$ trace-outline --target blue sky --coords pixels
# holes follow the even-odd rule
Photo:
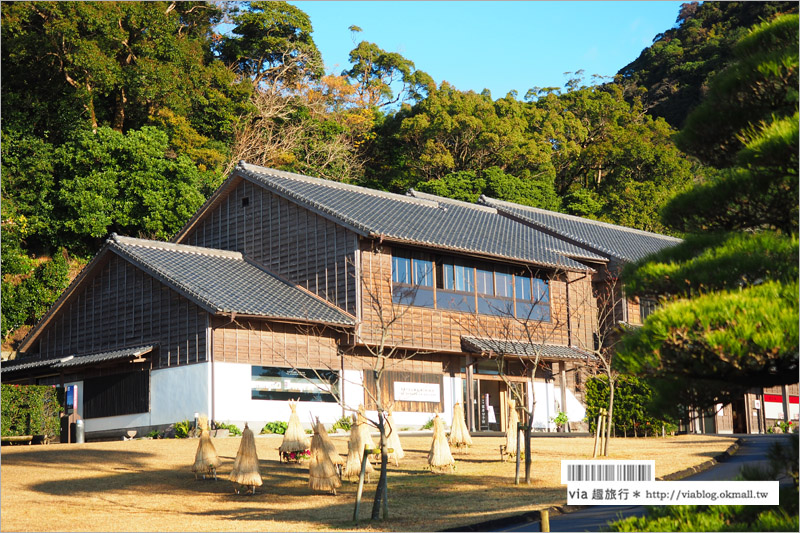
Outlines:
[[[322,54],[328,72],[338,73],[349,66],[348,55],[354,44],[348,26],[357,25],[364,31],[356,36],[356,41],[367,40],[390,52],[399,52],[433,77],[437,84],[446,80],[460,90],[490,90],[494,99],[501,97],[511,90],[517,90],[521,99],[531,87],[563,86],[567,78],[563,73],[584,69],[587,83],[593,74],[611,76],[638,56],[657,34],[673,27],[682,2],[666,1],[564,2],[448,1],[396,2],[351,1],[291,2],[309,15],[314,29],[313,37]]]

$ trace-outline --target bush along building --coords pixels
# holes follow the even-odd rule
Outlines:
[[[416,192],[398,195],[241,163],[170,243],[113,235],[20,345],[19,357],[1,366],[3,382],[77,386],[76,412],[84,420],[87,438],[115,435],[134,428],[141,434],[206,412],[212,420],[252,426],[289,418],[289,400],[299,400],[298,412],[309,424],[312,415],[329,424],[361,405],[374,411],[377,398],[392,408],[399,427],[420,427],[438,412],[450,420],[454,403],[463,403],[470,430],[505,430],[508,400],[513,392],[532,408],[534,430],[552,430],[558,412],[565,412],[574,430],[584,418],[582,385],[609,333],[620,322],[636,325],[654,306],[626,298],[614,275],[620,265],[677,243],[678,239],[486,198],[472,204]],[[374,352],[388,346],[393,354],[381,379],[376,379]]]

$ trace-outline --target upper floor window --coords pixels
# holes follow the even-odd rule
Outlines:
[[[516,305],[516,314],[517,318],[545,321],[550,321],[550,303],[549,284],[548,280],[533,277],[525,273],[520,273],[515,275]]]
[[[545,321],[550,321],[549,280],[534,277],[526,272],[515,273],[508,267],[444,256],[434,256],[394,248],[392,263],[393,299],[395,303],[455,311],[470,312],[499,316],[514,316],[518,318]]]
[[[423,254],[415,254],[402,250],[395,250],[392,260],[392,276],[393,286],[392,290],[393,302],[398,303],[426,307],[434,307],[434,296],[433,287],[434,283],[433,262]]]

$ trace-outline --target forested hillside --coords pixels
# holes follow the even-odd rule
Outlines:
[[[734,60],[733,46],[754,24],[797,9],[795,2],[686,3],[677,15],[676,26],[655,37],[654,43],[610,83],[590,84],[577,72],[560,88],[538,88],[531,72],[531,89],[523,96],[465,92],[416,69],[412,59],[358,39],[360,28],[350,27],[355,42],[347,69],[325,73],[309,17],[296,7],[281,2],[221,3],[191,2],[2,2],[2,332],[5,350],[26,332],[111,232],[167,240],[220,184],[237,160],[401,193],[410,187],[473,202],[480,194],[653,231],[671,232],[658,213],[674,195],[715,175],[715,161],[691,150],[690,133],[682,134],[682,151],[674,142],[675,135],[708,90],[708,79]],[[231,23],[232,31],[220,34],[221,22]]]

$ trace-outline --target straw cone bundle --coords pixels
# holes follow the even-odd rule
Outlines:
[[[517,439],[518,432],[517,425],[519,420],[516,408],[515,400],[509,398],[509,407],[510,411],[507,425],[506,436],[506,453],[510,455],[516,455]]]
[[[459,449],[463,449],[472,444],[471,437],[465,421],[463,406],[459,403],[455,403],[453,410],[453,419],[449,439],[449,443]]]
[[[357,424],[360,430],[363,434],[364,443],[371,449],[377,449],[378,447],[373,440],[370,433],[370,428],[369,424],[365,415],[365,410],[363,405],[359,405],[357,416]]]
[[[309,441],[302,427],[299,417],[296,412],[296,402],[290,401],[289,404],[291,410],[291,414],[287,426],[282,443],[279,448],[279,453],[302,452],[309,449]]]
[[[387,424],[386,430],[388,434],[386,444],[388,448],[394,450],[388,456],[388,460],[393,460],[397,467],[399,464],[399,459],[402,459],[405,455],[399,437],[399,429],[394,423],[392,411],[390,409],[386,420]]]
[[[216,469],[221,463],[210,437],[207,418],[202,415],[198,420],[198,427],[200,430],[200,437],[195,459],[192,469],[196,476],[203,475],[204,480],[206,475],[212,475],[216,480]]]
[[[323,446],[332,463],[335,465],[344,465],[344,460],[337,450],[327,431],[322,423],[321,423],[317,417],[316,421],[316,425],[319,430],[318,432]],[[312,440],[312,456],[313,454],[313,438]]]
[[[259,472],[259,460],[257,454],[253,431],[245,424],[240,444],[229,479],[235,483],[245,486],[251,487],[254,494],[255,486],[262,486],[262,479]]]
[[[451,453],[445,432],[443,423],[437,414],[434,419],[433,424],[433,438],[431,448],[428,455],[428,462],[432,470],[439,470],[443,471],[450,467],[454,466],[455,462]]]
[[[324,426],[318,421],[314,428],[314,434],[311,441],[311,457],[309,467],[309,487],[315,491],[331,491],[335,496],[336,488],[341,487],[341,482],[338,476],[334,463],[332,462],[323,440],[322,435],[326,433]]]
[[[351,427],[350,436],[348,443],[348,453],[344,468],[342,475],[351,480],[355,478],[357,479],[360,474],[363,453],[366,443],[364,439],[364,431],[362,431],[363,425],[359,425],[356,418],[355,424]],[[367,460],[365,473],[368,474],[374,471],[372,464]]]

